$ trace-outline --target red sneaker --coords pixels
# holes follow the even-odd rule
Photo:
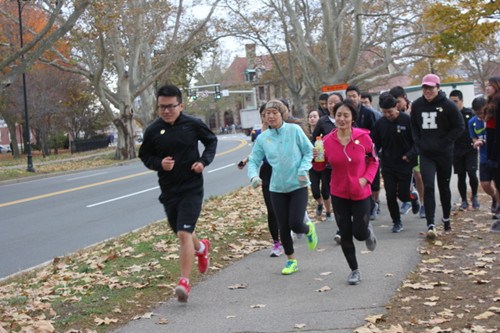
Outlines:
[[[181,278],[175,288],[175,293],[179,302],[186,303],[189,295],[190,289],[189,283],[187,279],[183,278]]]
[[[200,254],[201,253],[195,253],[198,258],[198,269],[200,273],[206,273],[208,270],[210,260],[209,255],[210,245],[210,241],[207,239],[202,239],[199,241],[205,245],[205,247],[204,252]]]

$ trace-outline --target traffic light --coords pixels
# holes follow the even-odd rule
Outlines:
[[[194,101],[196,101],[198,97],[197,94],[197,89],[188,89],[188,98],[190,98]]]
[[[216,101],[221,99],[222,95],[221,96],[220,85],[216,85],[218,86],[215,86],[215,93],[214,98]]]

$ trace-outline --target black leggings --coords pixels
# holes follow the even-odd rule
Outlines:
[[[317,171],[313,169],[310,169],[309,173],[311,184],[311,189],[313,197],[316,200],[322,197],[324,201],[330,199],[330,189],[331,169],[327,168],[322,171]]]
[[[435,190],[434,186],[435,182],[435,176],[437,176],[437,181],[442,208],[443,216],[446,219],[450,217],[451,205],[451,199],[450,180],[452,172],[452,156],[450,155],[435,156],[431,157],[421,154],[420,157],[420,168],[424,186],[424,203],[427,225],[434,225],[436,204],[435,199]]]
[[[388,209],[393,223],[400,223],[401,221],[400,209],[397,201],[398,197],[402,202],[406,202],[410,201],[410,191],[412,180],[412,171],[410,168],[407,173],[403,172],[397,172],[383,168],[382,173],[384,181],[384,186],[386,194],[387,202]]]
[[[303,223],[308,199],[308,188],[304,187],[288,193],[271,192],[270,194],[272,203],[279,225],[281,241],[286,255],[292,255],[294,252],[293,241],[291,237],[290,231],[293,231],[297,234],[307,234],[309,231],[309,227]]]
[[[267,210],[267,215],[268,227],[272,238],[274,242],[279,241],[279,228],[278,223],[274,209],[271,202],[271,198],[269,189],[269,185],[272,172],[272,167],[267,163],[263,163],[260,169],[259,176],[262,180],[262,190],[265,203]]]
[[[370,211],[370,197],[357,201],[342,198],[331,195],[332,203],[338,228],[341,236],[341,247],[345,257],[351,270],[356,270],[358,267],[353,239],[353,237],[360,241],[364,241],[370,236],[370,232],[368,228]]]

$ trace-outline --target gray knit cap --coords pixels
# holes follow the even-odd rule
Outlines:
[[[288,111],[285,105],[280,101],[276,99],[272,99],[266,103],[265,109],[274,109],[278,110],[283,118]]]

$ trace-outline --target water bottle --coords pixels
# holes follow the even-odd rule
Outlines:
[[[323,142],[321,136],[317,136],[316,139],[314,146],[317,152],[317,156],[314,159],[315,162],[325,162],[324,151],[324,147]]]

